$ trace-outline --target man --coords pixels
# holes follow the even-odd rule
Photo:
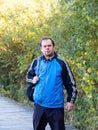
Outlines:
[[[44,130],[48,122],[52,130],[65,130],[64,119],[64,86],[66,90],[68,95],[67,98],[66,108],[69,112],[70,111],[73,109],[73,104],[76,98],[77,92],[76,88],[76,84],[72,73],[66,61],[63,60],[59,58],[55,52],[55,44],[53,40],[49,37],[42,37],[40,44],[40,49],[42,53],[42,56],[40,56],[39,61],[39,66],[38,63],[38,58],[34,59],[28,71],[27,76],[27,82],[32,82],[30,83],[35,84],[35,87],[34,94],[32,95],[34,99],[34,107],[33,122],[34,130]]]

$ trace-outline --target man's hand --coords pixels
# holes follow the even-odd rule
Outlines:
[[[33,80],[32,81],[33,84],[35,84],[39,81],[39,77],[38,76],[34,76]]]
[[[67,111],[71,111],[72,110],[74,105],[72,103],[68,102],[67,103],[65,107]]]

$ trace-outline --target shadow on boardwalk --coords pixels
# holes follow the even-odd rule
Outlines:
[[[0,96],[0,130],[33,130],[32,125],[32,121],[33,107],[25,106],[15,101],[5,97]],[[66,130],[76,130],[75,128],[69,125],[66,125]],[[50,130],[49,124],[48,126],[47,124],[46,130]]]

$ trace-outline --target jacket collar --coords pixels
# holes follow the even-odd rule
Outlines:
[[[50,59],[47,60],[43,54],[41,57],[42,59],[48,61],[49,60],[53,60],[51,59],[57,58],[57,54],[58,53],[54,52],[54,56]]]

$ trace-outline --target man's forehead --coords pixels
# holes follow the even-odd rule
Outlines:
[[[52,44],[52,41],[49,39],[44,39],[46,40],[42,40],[42,44],[44,45],[45,44]]]

